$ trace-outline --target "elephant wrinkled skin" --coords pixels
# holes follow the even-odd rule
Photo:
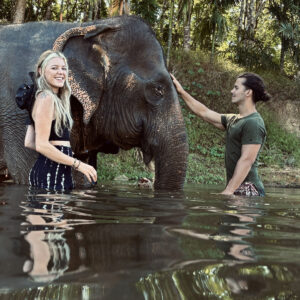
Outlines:
[[[71,105],[74,124],[71,135],[71,144],[76,157],[95,162],[97,152],[116,153],[121,148],[127,150],[133,147],[141,147],[146,165],[154,158],[156,172],[154,185],[156,189],[182,189],[186,173],[188,149],[185,127],[177,94],[165,65],[162,49],[150,27],[142,19],[132,16],[123,16],[110,19],[99,20],[92,24],[59,23],[55,22],[26,23],[19,25],[9,25],[0,27],[0,62],[1,72],[0,113],[1,117],[0,126],[0,169],[8,168],[10,174],[16,183],[27,183],[29,170],[35,159],[34,153],[23,146],[25,130],[24,121],[27,113],[18,109],[14,100],[15,90],[24,82],[29,82],[28,72],[33,70],[35,62],[42,52],[52,47],[63,52],[68,60],[70,68],[69,76],[72,89]]]

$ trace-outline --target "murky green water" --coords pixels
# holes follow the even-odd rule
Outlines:
[[[0,299],[176,299],[298,299],[300,295],[300,190],[290,189],[268,189],[266,198],[231,198],[213,194],[222,188],[187,185],[183,194],[157,194],[130,186],[105,186],[97,189],[74,193],[70,195],[30,196],[25,186],[0,185]]]

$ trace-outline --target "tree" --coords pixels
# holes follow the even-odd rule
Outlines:
[[[130,1],[128,0],[110,0],[109,11],[109,15],[112,16],[127,14],[130,14]]]
[[[22,23],[24,23],[25,15],[26,4],[26,0],[17,0],[16,5],[15,13],[14,14],[13,19],[13,23],[17,24]]]
[[[170,7],[169,24],[168,42],[167,47],[167,59],[166,57],[167,66],[169,66],[170,57],[170,53],[172,44],[172,33],[173,25],[174,7],[174,1],[170,0]]]
[[[159,6],[156,0],[131,0],[131,10],[134,14],[139,16],[148,21],[151,26],[154,26],[157,20]]]
[[[261,16],[264,9],[267,1],[265,0],[241,0],[240,5],[240,12],[238,25],[237,38],[239,42],[240,42],[244,41],[246,45],[248,40],[252,40],[252,42],[255,38],[255,32],[257,28],[258,21]]]
[[[284,68],[285,56],[286,52],[290,49],[294,52],[295,60],[299,62],[299,39],[300,5],[300,0],[283,0],[279,1],[273,0],[269,0],[270,2],[269,9],[271,14],[275,16],[278,22],[277,32],[281,39],[280,67],[280,69],[283,73]]]
[[[213,0],[215,1],[211,1],[210,5],[211,11],[211,16],[209,20],[209,26],[211,30],[211,62],[215,61],[214,60],[215,52],[215,45],[217,41],[222,41],[224,38],[228,30],[227,25],[227,21],[224,15],[226,10],[232,5],[235,3],[235,0],[223,0],[225,1],[217,0]]]
[[[189,51],[190,49],[190,44],[191,38],[190,34],[191,20],[193,8],[194,1],[192,0],[179,0],[178,8],[179,6],[178,13],[178,19],[182,18],[183,20],[184,37],[183,46],[184,50]]]

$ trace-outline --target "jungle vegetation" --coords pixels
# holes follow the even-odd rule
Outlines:
[[[236,108],[230,104],[230,92],[236,76],[245,70],[259,73],[265,80],[267,88],[271,94],[276,95],[275,100],[286,100],[299,101],[300,89],[300,0],[156,0],[6,0],[0,0],[0,24],[6,24],[48,20],[68,22],[85,22],[117,15],[131,14],[140,16],[150,24],[164,49],[169,70],[174,73],[184,86],[194,97],[218,112],[234,112]],[[189,164],[187,181],[206,183],[224,183],[223,163],[224,155],[224,135],[195,117],[182,102],[183,111],[186,122],[190,149]],[[261,166],[291,167],[300,167],[300,139],[285,131],[278,123],[275,115],[267,105],[259,105],[258,109],[265,119],[268,135],[267,142],[261,154]],[[116,157],[111,155],[99,156],[99,180],[109,180],[120,174],[126,174],[129,179],[137,179],[142,176],[153,177],[152,173],[142,165],[139,151],[134,150],[127,152],[122,152]]]
[[[0,23],[20,23],[32,21],[53,20],[57,21],[80,22],[93,20],[121,14],[130,14],[139,15],[149,23],[155,31],[159,40],[166,49],[168,55],[171,50],[182,49],[196,51],[205,51],[209,53],[212,63],[216,57],[225,57],[248,68],[263,69],[276,71],[280,70],[289,76],[293,76],[299,71],[300,57],[300,0],[174,0],[61,0],[0,0]]]

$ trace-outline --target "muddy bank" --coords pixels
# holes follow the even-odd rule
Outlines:
[[[294,134],[299,138],[300,138],[300,100],[293,101],[291,100],[277,100],[275,101],[271,101],[268,105],[268,109],[276,114],[276,118],[281,126],[289,132],[293,133]]]
[[[281,168],[278,166],[272,166],[270,167],[260,167],[259,169],[259,173],[262,179],[265,186],[286,187],[300,188],[300,168],[295,168],[289,167]]]

